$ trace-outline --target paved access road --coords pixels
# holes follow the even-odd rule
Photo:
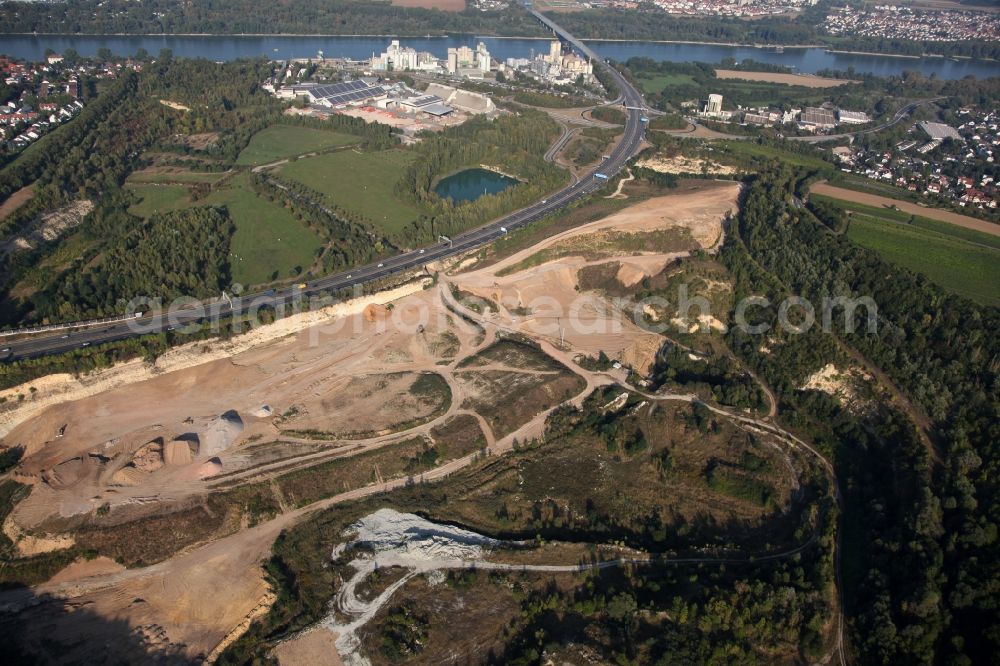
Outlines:
[[[645,125],[640,118],[648,113],[640,92],[623,76],[607,64],[588,47],[545,16],[533,11],[537,18],[563,40],[591,59],[596,67],[605,68],[620,90],[619,100],[626,108],[627,119],[622,139],[603,162],[579,181],[550,194],[546,198],[496,221],[453,237],[450,241],[397,255],[378,262],[309,281],[303,289],[293,288],[244,295],[231,306],[228,302],[205,304],[174,313],[168,318],[164,315],[147,316],[125,322],[83,330],[69,334],[65,333],[10,342],[1,354],[4,361],[36,357],[168,330],[206,319],[243,313],[265,306],[277,308],[291,305],[293,299],[314,296],[372,282],[439,260],[459,254],[494,241],[508,232],[530,224],[605,186],[607,181],[597,177],[598,173],[611,178],[620,172],[637,151],[644,137]]]

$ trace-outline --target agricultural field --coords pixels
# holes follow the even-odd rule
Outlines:
[[[659,93],[669,86],[692,85],[697,85],[697,83],[692,75],[676,73],[676,74],[641,75],[636,79],[644,93]]]
[[[275,125],[255,134],[248,145],[240,154],[236,163],[243,166],[254,166],[312,152],[317,152],[348,145],[358,142],[358,137],[340,133],[311,128],[285,125]]]
[[[146,218],[154,214],[200,205],[225,206],[236,227],[231,243],[231,269],[234,282],[246,285],[261,284],[288,277],[298,269],[307,270],[321,247],[320,241],[313,232],[295,218],[285,208],[260,198],[251,190],[246,175],[239,175],[232,178],[223,188],[213,191],[202,200],[192,201],[188,189],[179,185],[131,185],[129,189],[140,199],[129,210],[132,214]]]
[[[153,184],[133,185],[129,184],[128,189],[137,197],[137,202],[128,209],[131,214],[144,218],[148,218],[155,214],[167,212],[191,206],[188,189],[180,185],[159,185]]]
[[[894,219],[901,219],[905,221],[912,217],[926,218],[946,223],[946,227],[959,227],[989,235],[1000,236],[1000,226],[991,222],[945,209],[925,205],[918,197],[893,197],[836,187],[821,181],[812,186],[811,192],[838,200],[851,209],[883,216],[894,215]]]
[[[258,284],[288,277],[299,268],[307,270],[321,247],[321,243],[314,233],[298,220],[285,208],[262,199],[252,192],[242,176],[234,178],[228,188],[215,192],[205,199],[207,203],[226,206],[236,226],[236,231],[231,241],[232,261],[232,274],[234,281],[245,285]]]
[[[860,175],[838,171],[829,177],[829,183],[835,186],[860,192],[907,201],[915,202],[920,201],[920,195],[889,183],[871,179]]]
[[[1000,284],[996,279],[1000,266],[1000,249],[975,244],[952,235],[890,220],[855,214],[851,219],[848,237],[860,245],[877,251],[888,261],[922,274],[945,289],[987,305],[1000,305]]]
[[[828,95],[812,87],[787,85],[782,83],[771,83],[760,81],[747,81],[731,79],[721,79],[717,87],[719,92],[737,104],[748,105],[768,105],[773,103],[776,97],[780,96],[785,99],[794,99],[796,104],[807,105],[813,105],[820,104],[828,99]]]
[[[940,221],[914,215],[898,209],[878,208],[813,194],[811,200],[834,205],[850,213],[850,224],[847,235],[853,242],[878,252],[889,261],[923,275],[945,289],[987,305],[1000,305],[1000,287],[995,278],[1000,270],[1000,237]]]
[[[408,224],[419,217],[419,211],[414,207],[399,200],[395,193],[395,185],[414,156],[411,152],[394,149],[375,152],[365,152],[349,150],[300,159],[281,167],[279,175],[299,182],[323,194],[331,204],[360,215],[388,235],[398,233]]]

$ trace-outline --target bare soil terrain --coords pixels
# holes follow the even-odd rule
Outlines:
[[[775,83],[813,88],[826,88],[840,86],[858,82],[853,80],[827,78],[813,75],[770,72],[759,72],[717,69],[715,73],[718,78],[727,79],[737,79]]]
[[[324,310],[297,315],[225,343],[200,343],[169,352],[154,364],[130,363],[78,379],[66,376],[42,379],[6,393],[33,395],[23,402],[10,400],[2,417],[4,446],[23,446],[27,453],[13,477],[33,488],[10,515],[7,533],[26,556],[42,536],[57,548],[81,547],[100,556],[92,561],[78,561],[41,586],[0,595],[6,608],[21,608],[31,627],[22,643],[50,657],[60,649],[94,662],[118,632],[129,638],[120,653],[134,660],[150,652],[188,662],[214,655],[274,601],[261,566],[280,533],[317,509],[453,474],[487,454],[497,456],[545,435],[548,418],[561,406],[580,406],[600,387],[623,383],[630,367],[642,375],[651,367],[664,338],[637,325],[606,292],[581,288],[582,269],[609,266],[617,286],[633,287],[693,250],[715,251],[723,241],[722,218],[735,210],[740,185],[719,181],[691,191],[652,198],[590,223],[559,233],[486,267],[438,278]],[[602,472],[602,450],[560,450],[519,477],[534,491],[551,482],[551,475],[574,475],[581,455],[590,460],[575,481],[598,489],[597,501],[622,502],[621,487],[636,487],[633,508],[655,504],[684,517],[683,501],[697,501],[718,519],[760,520],[765,511],[705,487],[704,467],[738,458],[741,434],[735,426],[716,426],[732,444],[690,446],[702,436],[678,420],[689,417],[646,400],[631,414],[664,434],[654,445],[679,447],[677,468],[694,479],[665,493],[656,490],[662,474],[647,462]],[[311,631],[275,649],[279,663],[337,663],[330,636]],[[795,495],[794,475],[776,471],[771,503],[782,507]],[[603,353],[625,366],[600,372],[584,369],[578,361]],[[666,252],[645,242],[681,231],[686,249]],[[511,470],[479,485],[484,490],[515,482],[518,472]],[[468,616],[502,624],[503,613],[491,618],[488,605],[475,605]],[[777,449],[760,454],[777,471],[786,459]],[[495,506],[469,500],[469,512],[495,512]],[[618,245],[594,257],[586,254],[610,238]],[[691,395],[649,398],[679,401],[688,412]],[[483,306],[467,306],[462,294],[478,296]],[[34,603],[40,594],[52,603]]]
[[[34,194],[33,186],[28,185],[22,188],[10,195],[0,206],[0,220],[4,219],[19,208],[24,204],[31,200]]]

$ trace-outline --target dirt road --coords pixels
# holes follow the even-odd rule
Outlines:
[[[976,218],[940,209],[921,206],[913,203],[877,195],[860,192],[831,185],[825,182],[819,182],[812,186],[811,193],[827,196],[838,199],[877,208],[889,208],[894,207],[909,214],[945,222],[961,227],[993,235],[1000,236],[1000,225]]]

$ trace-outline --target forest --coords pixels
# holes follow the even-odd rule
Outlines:
[[[158,215],[145,222],[112,209],[99,217],[89,231],[110,239],[94,257],[80,256],[43,291],[34,296],[37,311],[68,319],[81,316],[104,316],[121,312],[123,304],[138,295],[161,300],[165,303],[182,296],[201,298],[216,297],[231,284],[229,272],[229,241],[234,229],[224,209],[198,207]]]
[[[156,0],[82,0],[78,2],[56,3],[12,2],[0,5],[0,33],[33,32],[107,34],[281,34],[364,35],[388,34],[416,36],[450,34],[491,34],[509,36],[541,36],[545,34],[539,23],[519,6],[499,11],[481,11],[471,8],[458,12],[392,6],[389,2],[358,2],[354,0],[292,0],[280,3],[263,3],[258,0],[234,0],[221,3],[205,0],[182,3],[163,3]]]
[[[998,310],[950,296],[921,277],[885,263],[876,253],[858,247],[791,202],[811,178],[786,166],[766,170],[753,179],[741,214],[727,239],[722,258],[737,279],[737,294],[766,295],[773,303],[792,293],[817,301],[823,296],[874,296],[878,306],[877,332],[861,326],[852,334],[839,322],[829,334],[815,329],[800,335],[774,333],[764,353],[760,340],[735,328],[728,335],[730,347],[775,390],[780,402],[780,416],[793,427],[814,439],[834,459],[844,499],[842,575],[852,643],[864,663],[986,663],[1000,648],[1000,620],[995,603],[1000,585],[996,509],[1000,432],[1000,347],[991,332],[1000,322]],[[867,416],[857,415],[820,392],[797,390],[806,376],[834,358],[880,369],[899,394]],[[775,323],[776,307],[762,309],[758,322]]]

